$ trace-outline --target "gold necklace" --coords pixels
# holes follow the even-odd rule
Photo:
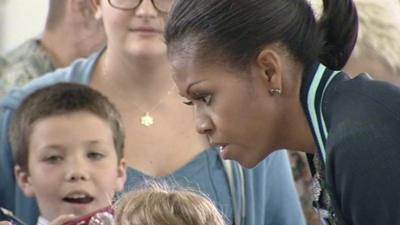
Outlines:
[[[158,108],[162,103],[164,103],[167,98],[173,91],[176,88],[175,83],[167,92],[165,96],[159,100],[160,101],[149,110],[143,110],[137,103],[133,102],[132,102],[138,110],[139,109],[143,114],[145,114],[140,117],[140,122],[142,126],[148,127],[152,126],[155,122],[154,118],[149,114]],[[102,68],[102,72],[104,77],[107,78],[106,60],[104,59],[103,65]]]
[[[156,109],[163,103],[164,103],[168,96],[172,93],[173,89],[175,89],[175,85],[173,85],[173,87],[169,89],[169,90],[165,96],[159,100],[159,102],[149,110],[146,111],[141,108],[137,103],[133,102],[133,103],[138,109],[144,113],[144,115],[140,117],[141,121],[141,124],[146,127],[148,127],[154,124],[155,120],[154,122],[154,117],[149,114]]]

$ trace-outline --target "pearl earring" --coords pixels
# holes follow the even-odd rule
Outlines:
[[[270,89],[270,92],[271,96],[281,96],[282,92],[283,91],[279,88],[274,88]]]

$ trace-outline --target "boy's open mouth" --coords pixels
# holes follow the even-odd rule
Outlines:
[[[64,197],[63,200],[69,203],[78,204],[86,204],[91,202],[95,199],[93,197],[86,193],[80,192],[73,192]]]

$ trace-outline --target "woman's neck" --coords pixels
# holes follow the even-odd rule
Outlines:
[[[281,113],[286,119],[285,124],[286,124],[281,135],[283,137],[286,144],[281,147],[286,148],[292,150],[299,151],[307,153],[315,153],[316,147],[312,134],[311,128],[300,100],[300,93],[303,80],[303,71],[304,69],[302,65],[298,63],[293,63],[292,66],[286,68],[285,75],[283,78],[285,86],[284,95],[286,98],[285,104],[280,104],[281,108]]]
[[[206,148],[208,143],[196,133],[193,128],[192,110],[181,103],[181,99],[178,95],[166,60],[131,58],[104,54],[97,63],[90,85],[108,97],[121,114],[127,136],[125,144],[127,165],[151,176],[164,176],[172,173],[185,165]],[[158,146],[162,146],[162,151],[153,145],[154,140],[158,141]]]
[[[95,85],[109,96],[111,95],[116,98],[125,97],[124,99],[131,99],[137,102],[141,101],[150,103],[158,101],[162,96],[173,88],[174,84],[171,75],[171,70],[166,57],[152,58],[128,57],[121,55],[112,54],[106,50],[98,61],[94,75],[93,81]]]

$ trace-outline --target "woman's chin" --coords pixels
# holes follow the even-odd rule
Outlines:
[[[262,159],[260,160],[253,158],[248,155],[245,156],[245,157],[238,155],[232,155],[226,154],[226,156],[222,155],[223,159],[228,159],[237,161],[242,167],[247,168],[249,169],[254,167],[257,166],[260,161],[262,161]],[[223,153],[222,151],[221,155]]]
[[[242,167],[249,169],[256,167],[260,161],[256,160],[238,160],[240,159],[237,160]]]
[[[164,57],[165,59],[167,49],[164,43],[153,41],[154,42],[147,41],[149,42],[139,43],[135,43],[135,44],[128,47],[131,55],[135,55],[137,57],[151,58],[152,57],[158,58],[159,57]]]

